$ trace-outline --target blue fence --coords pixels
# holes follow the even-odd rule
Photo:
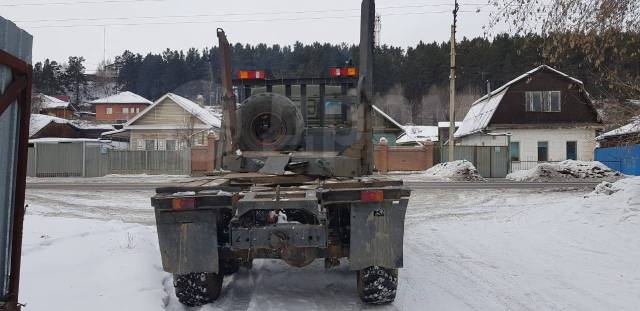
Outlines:
[[[617,147],[603,148],[599,148],[595,150],[595,160],[599,161],[613,169],[617,170],[625,174],[640,176],[640,144],[638,145],[634,145]]]

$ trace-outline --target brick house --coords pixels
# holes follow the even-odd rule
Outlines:
[[[538,162],[560,161],[569,159],[578,160],[593,160],[596,143],[596,131],[602,128],[601,121],[581,81],[548,66],[542,65],[522,75],[489,93],[473,103],[462,124],[455,133],[456,144],[470,146],[509,146],[513,170],[525,169]]]
[[[89,102],[90,104],[95,105],[96,114],[95,119],[97,122],[108,123],[125,123],[134,117],[153,103],[147,99],[132,92],[126,91],[114,95]]]

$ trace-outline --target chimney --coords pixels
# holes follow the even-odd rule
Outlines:
[[[196,98],[196,102],[200,107],[204,107],[205,100],[203,95],[199,94]]]
[[[487,80],[486,83],[487,90],[487,94],[490,94],[491,92],[491,85],[489,80]]]

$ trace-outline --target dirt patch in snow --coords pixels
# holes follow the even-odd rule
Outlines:
[[[583,161],[567,160],[556,163],[542,163],[531,169],[514,172],[506,176],[507,179],[518,181],[550,181],[583,180],[592,180],[615,181],[625,176],[621,173],[611,169],[600,162],[596,161]]]
[[[457,161],[441,163],[436,165],[422,173],[423,176],[433,177],[440,178],[453,181],[483,181],[484,179],[478,172],[474,165],[470,162],[466,160],[457,160]]]

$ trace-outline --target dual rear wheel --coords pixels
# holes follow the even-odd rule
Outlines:
[[[189,273],[191,274],[177,275],[174,276],[174,283],[176,295],[179,301],[186,306],[192,307],[204,305],[215,301],[220,295],[222,288],[223,277],[221,274],[209,273]],[[357,271],[357,290],[359,297],[363,303],[370,304],[388,304],[393,302],[396,295],[398,280],[398,269],[389,269],[377,266],[373,266]],[[226,267],[221,273],[229,274],[237,271],[235,264],[231,267]]]

